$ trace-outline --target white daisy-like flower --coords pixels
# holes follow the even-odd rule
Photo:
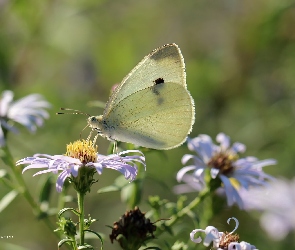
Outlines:
[[[0,147],[5,145],[5,137],[7,131],[18,132],[17,128],[10,122],[15,122],[20,124],[26,127],[30,132],[34,132],[38,126],[43,126],[43,120],[49,117],[48,113],[45,109],[51,106],[41,95],[37,94],[32,94],[15,101],[12,100],[14,95],[12,91],[8,90],[2,92],[0,99]]]
[[[195,238],[195,234],[201,232],[206,234],[204,235],[206,235],[204,240],[203,245],[207,247],[211,245],[212,242],[212,248],[209,249],[224,250],[257,250],[255,246],[248,243],[244,241],[239,242],[239,235],[234,233],[237,229],[239,225],[239,223],[237,219],[233,217],[227,220],[228,225],[230,221],[233,220],[237,223],[233,231],[229,233],[227,232],[219,232],[218,229],[212,226],[207,226],[205,230],[200,229],[196,229],[191,232],[190,234],[190,238],[193,242],[197,243],[201,243],[202,241],[201,237]]]
[[[28,157],[17,161],[16,165],[28,164],[28,166],[23,169],[23,173],[29,169],[46,169],[40,171],[33,175],[34,176],[46,173],[50,173],[59,174],[57,179],[56,186],[57,191],[61,193],[65,180],[69,177],[74,184],[76,189],[87,191],[89,191],[90,187],[94,182],[93,175],[96,172],[101,175],[104,168],[108,168],[116,170],[122,173],[127,180],[133,181],[137,174],[137,169],[136,162],[145,165],[145,158],[142,152],[138,150],[127,150],[119,153],[106,156],[105,155],[97,154],[97,148],[92,146],[92,143],[88,141],[77,141],[67,146],[67,155],[55,155],[37,154],[32,157]],[[84,166],[84,172],[79,177],[79,172]],[[126,155],[128,154],[134,154],[132,155]]]
[[[202,240],[200,236],[198,238],[194,238],[196,233],[202,232],[206,234],[203,245],[207,247],[212,243],[213,244],[213,248],[218,248],[220,242],[221,236],[222,238],[223,233],[218,231],[215,227],[211,226],[207,226],[205,230],[200,229],[196,229],[191,232],[190,235],[190,239],[195,243],[200,243]]]
[[[245,152],[245,145],[237,142],[230,146],[230,138],[223,133],[218,134],[216,140],[221,144],[216,146],[212,141],[211,137],[207,135],[200,135],[193,139],[188,139],[188,147],[191,151],[195,151],[197,155],[185,154],[182,159],[182,163],[186,164],[189,160],[193,160],[193,164],[182,168],[177,174],[177,178],[178,182],[184,181],[187,185],[186,187],[182,186],[173,189],[178,193],[182,193],[182,191],[195,190],[199,191],[207,185],[209,184],[205,182],[205,171],[209,169],[210,173],[211,179],[218,180],[219,191],[224,191],[226,195],[228,205],[231,206],[236,202],[241,209],[244,209],[244,204],[238,192],[242,189],[248,190],[249,187],[254,186],[261,186],[265,185],[267,180],[273,179],[273,177],[263,172],[263,167],[276,164],[276,161],[272,159],[261,160],[261,161],[254,157],[239,158],[239,153]],[[188,174],[189,171],[193,171],[193,174]]]

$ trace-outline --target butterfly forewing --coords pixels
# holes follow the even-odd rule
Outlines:
[[[122,100],[131,95],[139,91],[155,85],[157,82],[172,82],[186,87],[186,83],[185,68],[184,61],[180,50],[176,44],[169,44],[161,47],[153,51],[148,55],[125,77],[121,83],[115,90],[109,100],[104,111],[104,116],[107,116]]]

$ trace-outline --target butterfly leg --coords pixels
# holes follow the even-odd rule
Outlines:
[[[112,142],[114,143],[113,146],[113,154],[117,154],[118,152],[118,150],[117,141]]]
[[[94,137],[93,141],[93,145],[95,145],[97,139],[99,134],[98,134]]]
[[[92,129],[89,135],[86,140],[87,141],[89,141],[92,135],[93,131]]]

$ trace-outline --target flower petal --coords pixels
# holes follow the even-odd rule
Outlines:
[[[193,151],[196,151],[198,154],[203,160],[206,164],[209,161],[212,156],[215,149],[214,144],[213,146],[212,140],[210,136],[201,134],[197,137],[192,139],[188,139],[188,148]]]
[[[228,246],[228,250],[242,250],[242,249],[240,245],[238,242],[231,242]]]
[[[216,137],[216,141],[220,143],[221,150],[224,151],[225,151],[230,148],[230,137],[226,135],[223,133],[219,133]]]
[[[244,153],[246,149],[246,146],[244,144],[237,142],[236,142],[232,145],[231,150],[235,153]]]
[[[224,175],[220,175],[220,177],[224,185],[224,187],[226,194],[228,206],[232,206],[235,201],[240,209],[244,209],[244,203],[242,199],[239,194],[239,193],[231,183],[229,179],[225,176]]]
[[[12,91],[8,90],[2,92],[2,98],[0,100],[0,117],[5,117],[7,114],[7,112],[9,108],[10,103],[12,102],[13,98],[14,95]]]
[[[183,176],[189,171],[194,170],[195,170],[195,166],[193,165],[189,166],[187,166],[182,168],[182,169],[178,171],[176,178],[178,182],[182,181]]]
[[[204,232],[204,230],[200,229],[196,229],[194,230],[190,233],[190,237],[191,241],[195,242],[196,243],[200,243],[202,240],[200,236],[199,237],[195,239],[194,236],[197,232]]]
[[[56,186],[56,188],[57,192],[61,192],[63,187],[64,181],[65,183],[66,178],[70,176],[67,170],[65,170],[61,172],[57,179]]]

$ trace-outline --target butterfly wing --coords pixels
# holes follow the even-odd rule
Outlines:
[[[105,126],[103,133],[112,139],[125,142],[130,142],[137,145],[157,149],[168,149],[176,147],[183,143],[190,132],[194,121],[194,105],[193,100],[186,88],[181,84],[174,82],[165,82],[156,84],[137,91],[122,99],[114,105],[109,113],[103,117]]]
[[[176,44],[168,44],[154,50],[141,61],[123,80],[115,90],[111,96],[105,108],[104,112],[104,116],[106,116],[124,99],[132,94],[145,89],[149,87],[154,86],[157,81],[161,82],[161,78],[165,82],[172,82],[186,87],[186,81],[185,66],[183,57],[180,50]]]

